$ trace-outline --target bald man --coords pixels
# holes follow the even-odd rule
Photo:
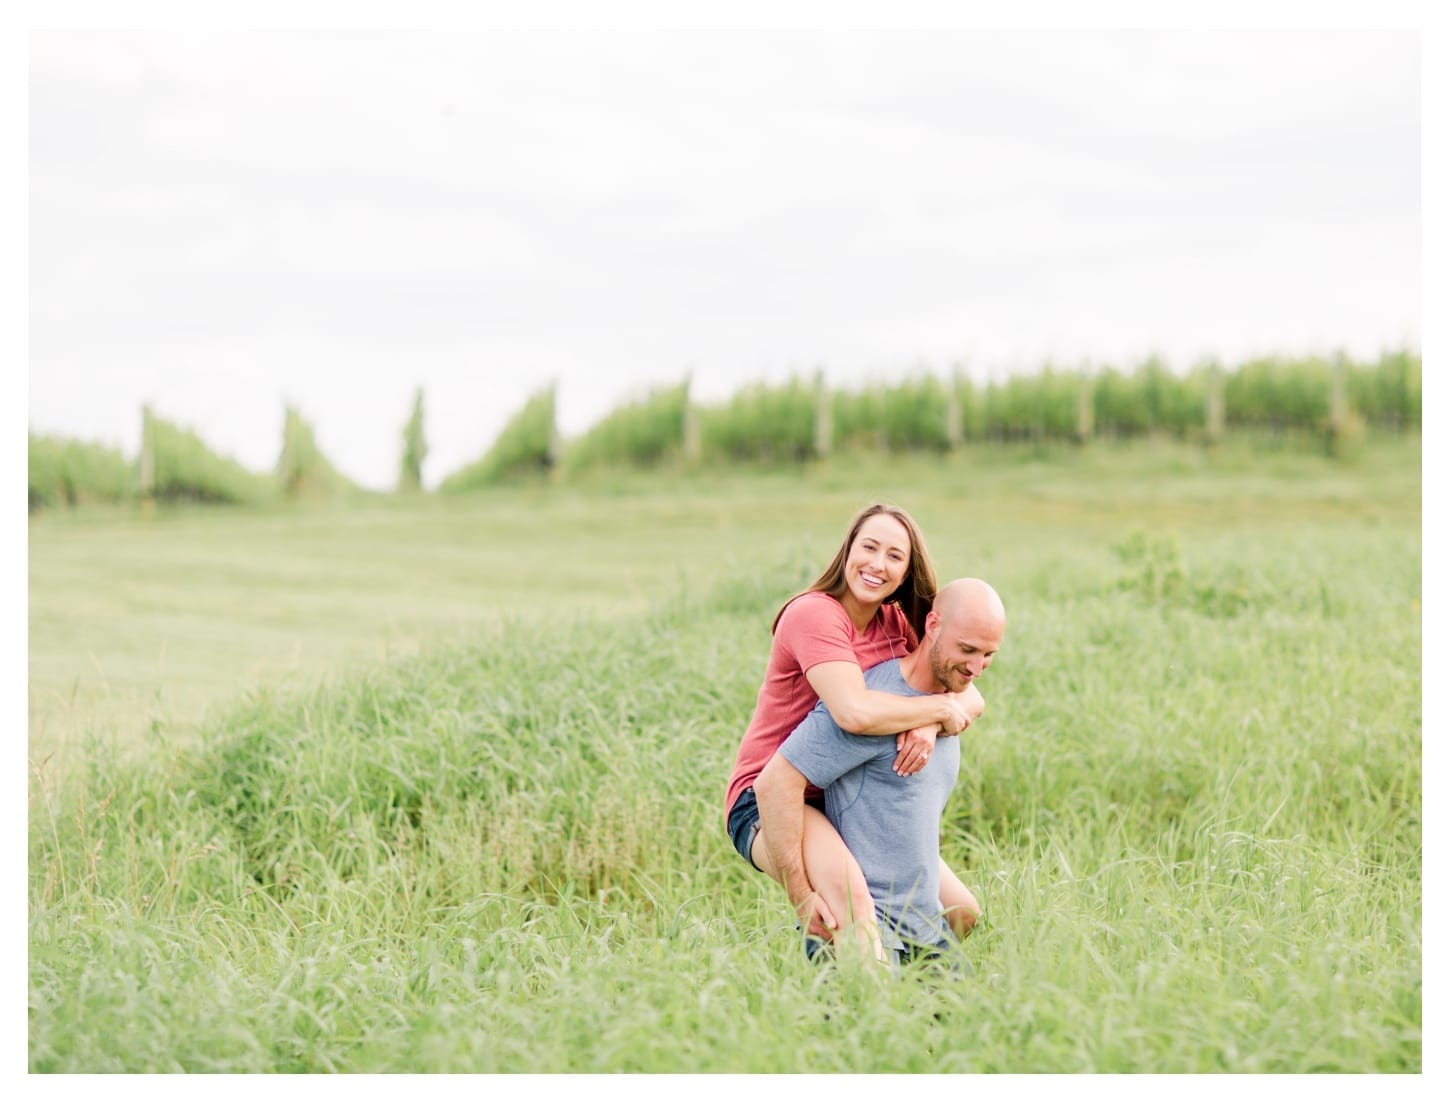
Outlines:
[[[784,742],[755,782],[762,836],[807,930],[815,918],[834,931],[849,925],[857,944],[881,959],[903,960],[942,953],[951,944],[950,929],[940,903],[939,821],[959,771],[961,738],[939,738],[924,768],[910,777],[894,772],[895,740],[844,733],[819,704]],[[906,695],[961,691],[987,670],[1003,639],[1006,621],[1001,598],[987,582],[971,578],[955,580],[940,590],[926,621],[922,644],[907,657],[879,664],[866,672],[867,688]],[[848,887],[854,915],[832,916],[811,885],[801,852],[803,793],[808,781],[824,789],[826,814],[858,861],[865,881]]]

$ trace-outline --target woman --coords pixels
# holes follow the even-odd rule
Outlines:
[[[917,646],[936,591],[936,579],[915,521],[897,507],[876,503],[858,513],[831,564],[809,589],[787,601],[776,617],[766,675],[750,725],[743,736],[726,795],[727,826],[738,851],[758,869],[781,881],[761,837],[752,783],[782,742],[820,700],[843,730],[865,735],[899,736],[895,771],[906,777],[922,769],[939,733],[956,735],[985,710],[975,685],[960,693],[910,697],[867,690],[862,670],[895,657],[903,657]],[[861,916],[874,951],[881,955],[870,896],[857,863],[823,813],[820,789],[808,788],[802,850],[807,876],[831,917]],[[970,890],[942,863],[942,907],[959,938],[969,933],[981,910]],[[832,934],[813,905],[801,914],[809,936],[829,940]]]

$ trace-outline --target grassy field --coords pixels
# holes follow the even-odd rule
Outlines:
[[[44,515],[30,521],[29,1067],[32,1071],[909,1072],[1395,1072],[1421,1069],[1421,493],[1418,443],[1387,442],[1348,466],[1289,451],[1203,453],[1164,444],[1007,458],[982,450],[943,460],[840,459],[802,472],[602,476],[589,483],[355,507]],[[925,529],[941,578],[979,573],[1002,591],[1012,621],[944,828],[945,853],[986,906],[985,924],[963,947],[972,977],[806,964],[780,891],[736,858],[722,831],[722,789],[763,668],[771,614],[827,560],[853,510],[874,499],[905,505]]]

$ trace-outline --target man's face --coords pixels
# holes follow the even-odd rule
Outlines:
[[[932,673],[942,687],[951,692],[958,692],[966,688],[989,667],[1002,641],[1005,626],[999,618],[976,615],[961,615],[952,620],[937,619],[936,634],[930,645],[928,656]]]

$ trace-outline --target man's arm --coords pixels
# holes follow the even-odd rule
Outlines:
[[[837,925],[834,916],[810,883],[805,870],[803,855],[804,793],[808,779],[778,751],[770,760],[755,781],[754,786],[760,818],[760,829],[772,875],[781,882],[809,934],[828,941]]]

